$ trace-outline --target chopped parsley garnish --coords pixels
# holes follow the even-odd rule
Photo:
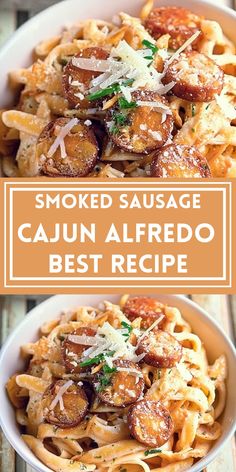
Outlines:
[[[121,113],[114,113],[113,115],[113,119],[117,125],[123,126],[124,125],[127,123],[127,116],[125,114]]]
[[[160,449],[151,449],[144,452],[145,457],[146,456],[157,453],[161,453],[163,451]]]
[[[100,378],[99,384],[96,388],[96,390],[98,393],[104,390],[106,386],[108,386],[109,385],[111,380],[110,376],[108,377],[109,376],[105,376]]]
[[[195,128],[192,128],[192,132],[195,133]]]
[[[68,57],[61,57],[60,62],[63,67],[65,67],[68,63],[70,60],[70,58]]]
[[[195,104],[192,104],[192,117],[194,117],[195,116],[196,106]]]
[[[60,334],[58,337],[58,338],[60,341],[64,341],[66,339],[66,335]]]
[[[111,133],[116,134],[119,132],[119,128],[128,124],[129,122],[129,120],[128,115],[124,114],[120,112],[115,112],[112,117],[114,122],[114,124],[110,130]]]
[[[133,83],[133,79],[129,79],[119,84],[117,83],[110,86],[102,90],[100,90],[89,95],[87,97],[89,101],[93,101],[110,95],[121,91],[121,86],[127,86],[132,84]]]
[[[121,324],[123,328],[127,330],[127,333],[124,333],[123,336],[128,337],[129,337],[131,333],[133,328],[132,327],[131,325],[124,321],[122,321]]]
[[[79,367],[86,367],[91,365],[98,364],[104,361],[104,356],[106,356],[110,357],[114,355],[115,351],[110,351],[112,352],[108,352],[100,354],[99,355],[94,357],[95,358],[88,359],[88,360],[83,362],[79,364]]]
[[[119,107],[122,109],[126,109],[135,108],[137,107],[137,103],[133,101],[129,102],[124,97],[120,97],[118,100]]]
[[[113,135],[114,134],[118,134],[119,132],[119,127],[118,127],[114,125],[113,127],[112,125],[112,129],[111,127],[110,131]]]
[[[105,364],[102,369],[102,373],[99,377],[99,384],[96,388],[97,393],[98,392],[100,392],[105,389],[104,388],[110,384],[112,376],[112,374],[116,372],[117,371],[117,367],[111,368],[106,364]]]
[[[142,41],[142,45],[147,47],[147,48],[151,50],[153,55],[157,53],[159,48],[149,41],[145,39]],[[153,60],[153,57],[152,58]]]
[[[206,109],[207,111],[210,106],[210,102],[206,107],[205,109]]]
[[[113,368],[109,367],[106,363],[103,367],[103,372],[106,374],[110,374],[115,372],[118,370],[114,367],[111,367]]]

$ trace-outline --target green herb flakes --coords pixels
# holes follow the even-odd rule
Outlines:
[[[124,97],[120,97],[118,100],[118,102],[120,109],[126,109],[135,108],[137,107],[137,103],[133,101],[129,102]]]
[[[133,79],[129,79],[120,84],[117,83],[110,86],[102,90],[100,90],[91,94],[87,97],[89,101],[92,101],[100,99],[110,95],[121,91],[121,86],[127,86],[132,84],[133,83]]]
[[[153,454],[160,453],[163,451],[160,449],[151,449],[146,451],[145,450],[144,455],[147,456]]]
[[[153,55],[157,53],[159,48],[154,44],[149,41],[144,39],[142,42],[142,45],[146,47],[152,51]]]

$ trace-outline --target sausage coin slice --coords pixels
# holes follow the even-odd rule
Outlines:
[[[184,8],[173,6],[174,7],[168,6],[170,7],[162,7],[156,8],[152,11],[148,17],[145,22],[145,27],[154,38],[157,39],[165,34],[169,34],[171,38],[169,44],[169,48],[176,50],[181,46],[195,33],[200,29],[200,17],[196,15],[189,10]]]
[[[151,177],[166,178],[211,178],[211,172],[206,158],[200,153],[196,147],[184,145],[173,144],[164,146],[159,152],[154,155],[151,165]]]
[[[168,410],[163,405],[161,402],[145,400],[141,400],[130,407],[128,414],[128,425],[131,433],[134,438],[141,443],[149,447],[153,447],[157,448],[165,444],[173,433],[173,422]]]
[[[101,60],[106,60],[109,55],[107,51],[101,48],[97,47],[91,47],[82,50],[68,63],[64,70],[63,77],[63,88],[65,96],[73,107],[88,108],[90,103],[86,97],[90,88],[90,84],[92,80],[100,75],[102,73],[93,71],[80,68],[73,64],[74,58],[78,59],[82,58],[94,60],[94,62]]]
[[[180,343],[172,335],[167,332],[157,329],[149,332],[146,336],[142,338],[138,345],[136,352],[137,354],[141,354],[145,353],[145,358],[144,356],[143,361],[149,365],[159,368],[169,368],[173,367],[181,360],[182,354],[182,347]]]
[[[224,72],[213,60],[204,54],[194,51],[190,51],[185,53],[180,54],[178,58],[173,61],[169,66],[163,79],[163,83],[167,84],[173,81],[176,83],[170,91],[176,96],[192,102],[208,102],[214,100],[215,95],[221,93],[224,81]]]
[[[127,301],[123,309],[124,313],[131,322],[135,320],[136,318],[141,317],[142,319],[141,328],[145,329],[149,328],[157,319],[164,316],[164,306],[154,299],[147,297],[130,297]],[[162,321],[161,319],[160,324],[161,326]]]
[[[88,401],[85,393],[82,388],[72,381],[68,389],[67,387],[68,381],[60,380],[48,386],[50,387],[45,392],[42,399],[45,417],[48,422],[61,428],[69,428],[77,426],[85,417],[88,407]]]
[[[103,374],[99,374],[97,378],[98,382],[101,385],[98,389],[98,396],[100,400],[109,405],[117,407],[125,407],[137,401],[141,396],[143,392],[144,386],[144,382],[142,372],[138,366],[134,363],[130,361],[124,360],[117,360],[113,362],[113,366],[117,369],[107,380],[108,384],[107,386],[103,386]]]
[[[39,167],[41,173],[53,177],[82,177],[88,175],[93,169],[96,163],[98,154],[98,144],[94,133],[90,127],[84,125],[82,121],[78,121],[72,129],[68,132],[64,138],[60,139],[60,143],[55,150],[52,146],[59,135],[71,121],[69,118],[59,118],[54,121],[50,122],[44,129],[38,139],[36,150],[36,155]]]
[[[163,146],[170,136],[173,126],[173,120],[171,111],[165,98],[154,92],[140,90],[132,93],[132,103],[138,106],[122,110],[117,103],[112,107],[108,111],[105,122],[108,133],[112,141],[119,147],[129,152],[147,154]]]
[[[62,354],[64,362],[67,372],[74,373],[79,373],[82,369],[79,365],[82,361],[83,352],[90,347],[86,345],[76,343],[70,340],[70,335],[63,341],[62,348]],[[72,333],[72,336],[87,336],[91,337],[95,336],[96,332],[94,329],[87,327],[79,327],[76,331]]]

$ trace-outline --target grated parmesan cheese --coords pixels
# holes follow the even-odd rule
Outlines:
[[[63,148],[64,139],[70,132],[73,128],[75,126],[78,124],[78,119],[76,118],[72,118],[65,126],[61,128],[59,133],[49,150],[47,154],[47,155],[49,158],[53,156],[58,148],[59,146],[61,150],[62,151],[64,156],[64,146]]]
[[[146,330],[138,339],[137,346],[141,340],[145,337],[146,337],[147,333],[154,329],[163,319],[164,317],[164,315],[162,315],[156,320],[155,321],[147,330],[146,328]]]
[[[68,380],[62,387],[61,386],[57,394],[53,400],[50,406],[49,405],[49,410],[53,410],[59,402],[60,404],[60,408],[62,404],[61,401],[61,400],[65,392],[73,385],[73,381],[72,380]],[[64,409],[64,404],[63,407]]]
[[[189,38],[188,39],[168,60],[165,66],[165,70],[175,59],[177,59],[180,54],[190,45],[194,42],[199,35],[200,34],[200,30],[196,32]]]

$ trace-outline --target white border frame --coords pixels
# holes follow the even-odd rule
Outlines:
[[[47,284],[49,285],[19,285],[7,284],[7,231],[6,226],[7,220],[6,209],[8,192],[9,190],[9,258],[10,262],[9,281],[59,281],[108,281],[106,280],[121,281],[168,281],[227,281],[227,243],[229,239],[228,269],[229,267],[229,284],[219,285],[218,284],[202,285],[195,284],[187,286],[190,288],[232,288],[232,222],[232,182],[191,182],[191,186],[188,182],[171,182],[159,183],[151,181],[143,182],[112,182],[112,188],[110,182],[105,182],[89,181],[70,183],[70,187],[66,182],[14,182],[9,181],[4,183],[4,271],[4,288],[78,288],[79,284],[67,285],[58,284],[56,285]],[[223,262],[223,273],[222,277],[138,277],[44,277],[14,277],[13,272],[14,259],[13,252],[13,198],[15,192],[34,192],[38,191],[38,187],[44,187],[42,191],[81,191],[81,186],[83,191],[89,190],[100,191],[103,186],[105,191],[114,192],[121,190],[118,185],[127,186],[124,191],[138,191],[142,190],[155,191],[190,191],[210,192],[215,191],[222,192],[223,204],[222,224],[223,232],[223,246],[222,250]],[[227,185],[229,194],[229,228],[226,224],[227,207],[226,194],[226,188],[218,188],[219,184]],[[149,285],[149,288],[184,288],[184,285],[173,284],[164,286],[157,283],[154,285]],[[81,287],[94,289],[95,288],[114,288],[114,285],[82,285]],[[145,288],[147,287],[139,284],[131,285],[115,285],[116,288]],[[15,184],[17,188],[7,188]],[[20,189],[19,185],[29,187]],[[212,188],[215,184],[216,188]]]

